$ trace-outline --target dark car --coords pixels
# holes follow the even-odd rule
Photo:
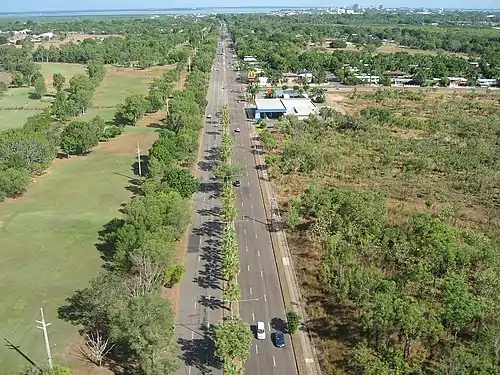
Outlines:
[[[285,346],[285,341],[284,334],[283,332],[278,330],[275,334],[275,345],[279,348],[284,348]]]
[[[235,188],[236,187],[240,187],[241,186],[241,182],[238,180],[237,179],[234,183]]]

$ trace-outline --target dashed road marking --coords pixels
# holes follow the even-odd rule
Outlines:
[[[245,236],[247,232],[245,227],[243,230],[244,230],[244,231]]]
[[[265,293],[263,296],[265,302],[267,302],[267,298]]]
[[[273,358],[273,366],[276,367],[276,363],[274,355],[272,358]]]
[[[247,265],[247,270],[250,271],[250,265]]]
[[[252,311],[252,319],[255,323],[255,315]]]
[[[252,295],[252,287],[251,286],[249,287],[250,295]]]
[[[257,343],[255,346],[256,353],[258,356],[259,353]]]
[[[256,240],[258,237],[257,233],[254,233]]]
[[[263,277],[263,271],[262,270],[260,271],[261,277],[262,279]]]
[[[257,254],[260,258],[260,251],[258,249]]]

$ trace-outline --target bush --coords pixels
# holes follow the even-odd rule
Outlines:
[[[3,202],[4,201],[6,197],[6,193],[4,191],[0,191],[0,202]]]
[[[300,316],[295,312],[291,311],[287,313],[287,324],[286,322],[287,331],[291,334],[295,333],[297,330],[299,326],[300,322]]]
[[[180,282],[185,271],[184,265],[180,264],[172,264],[168,266],[167,266],[165,270],[164,271],[164,276],[165,286],[172,288],[174,285]]]
[[[102,139],[110,139],[122,134],[123,131],[122,127],[120,127],[115,125],[111,125],[113,126],[106,127],[103,132],[102,135]]]
[[[18,197],[25,193],[29,185],[30,181],[30,176],[28,170],[24,169],[20,169],[8,168],[0,173],[0,190],[5,196],[10,197]],[[1,197],[2,194],[0,193],[0,201],[2,200]]]

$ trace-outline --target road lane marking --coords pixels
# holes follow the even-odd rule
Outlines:
[[[257,253],[260,258],[260,251],[258,249]]]
[[[269,321],[268,324],[268,331],[271,332],[271,325]]]
[[[188,375],[192,374],[191,373],[191,366],[189,366],[188,369]]]
[[[257,233],[254,233],[256,240],[258,238]]]
[[[248,247],[249,246],[245,245],[245,251],[248,252]]]
[[[195,300],[194,305],[195,311],[197,308],[197,300],[196,302]]]
[[[241,205],[243,209],[244,206],[244,202],[242,200]]]
[[[250,265],[247,265],[247,270],[250,271]]]
[[[273,366],[276,367],[276,363],[274,355],[272,358],[273,358]]]
[[[247,230],[246,232],[246,228],[244,228],[244,233],[246,236]]]
[[[251,286],[249,287],[250,295],[252,295],[252,287]]]
[[[253,210],[253,204],[251,204],[251,210]]]
[[[194,338],[194,333],[192,330],[191,335],[191,340],[195,339]]]
[[[263,278],[263,271],[261,269],[260,273],[262,278]]]
[[[264,297],[264,301],[267,302],[267,298],[265,293],[263,296]]]
[[[257,344],[255,346],[257,356],[259,353]]]
[[[255,315],[252,311],[252,319],[255,323]]]

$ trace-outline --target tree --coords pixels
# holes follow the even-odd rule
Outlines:
[[[75,116],[78,111],[76,104],[72,99],[67,99],[67,94],[63,91],[58,91],[55,96],[53,103],[52,101],[51,111],[52,115],[58,119],[65,120]]]
[[[102,361],[105,357],[112,349],[114,346],[114,344],[110,344],[108,339],[105,339],[97,330],[96,332],[86,333],[85,336],[86,339],[85,342],[88,353],[87,356],[92,362],[98,366],[102,366]]]
[[[36,96],[40,99],[45,94],[46,90],[45,80],[44,79],[41,75],[37,77],[34,83],[34,87]]]
[[[16,72],[12,77],[12,85],[18,87],[20,87],[24,85],[25,83],[24,78],[21,73]]]
[[[129,121],[132,125],[136,125],[137,121],[146,113],[150,105],[148,101],[144,95],[140,94],[135,94],[126,98],[124,104],[119,107],[119,109],[125,119]]]
[[[332,40],[329,44],[330,48],[345,48],[347,47],[347,43],[345,41],[341,40]]]
[[[390,77],[386,75],[382,75],[380,78],[379,83],[384,86],[391,86],[392,82]]]
[[[0,171],[0,191],[4,193],[8,197],[15,198],[23,195],[26,191],[29,185],[30,181],[30,176],[28,170],[24,169],[20,169],[8,168],[8,169]]]
[[[229,307],[232,312],[232,307],[234,302],[240,300],[241,296],[241,292],[240,285],[233,281],[229,281],[231,282],[226,283],[223,292],[222,298],[223,298],[225,302],[229,301]]]
[[[60,147],[63,152],[70,155],[84,155],[88,153],[90,149],[98,144],[100,134],[97,133],[95,128],[91,124],[81,121],[72,121],[63,131],[61,135],[61,140]]]
[[[294,334],[297,330],[299,328],[300,322],[300,317],[297,313],[293,311],[289,311],[286,316],[287,320],[286,324],[287,330],[290,334]]]
[[[53,74],[53,86],[56,90],[58,92],[62,91],[63,88],[66,81],[66,79],[61,73],[57,72]]]
[[[149,107],[148,112],[155,112],[163,108],[165,104],[165,98],[161,91],[160,91],[156,89],[154,90],[150,90],[147,99],[149,103]]]
[[[214,168],[214,174],[218,181],[226,183],[231,183],[238,178],[242,176],[242,170],[241,166],[234,164],[229,164],[223,163],[218,165],[218,166]]]
[[[164,270],[164,282],[166,286],[170,288],[179,283],[181,280],[185,272],[185,267],[181,264],[169,264]]]
[[[94,83],[95,87],[97,87],[103,79],[105,75],[106,70],[104,65],[102,61],[96,60],[92,60],[88,62],[87,67],[87,73],[89,77],[92,81]]]
[[[87,109],[91,106],[92,102],[93,92],[89,90],[78,90],[73,94],[71,95],[71,99],[75,104],[75,105],[79,112],[83,115],[85,114]]]
[[[196,192],[199,188],[199,182],[187,169],[175,167],[170,167],[172,168],[168,169],[163,178],[161,183],[163,191],[167,191],[171,189],[177,191],[183,198],[187,198]]]
[[[238,319],[228,319],[216,325],[214,330],[215,342],[215,354],[224,362],[231,362],[234,360],[244,362],[248,359],[251,345],[253,340],[253,335],[248,324]]]

